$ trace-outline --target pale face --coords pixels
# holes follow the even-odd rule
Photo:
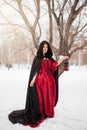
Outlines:
[[[45,55],[47,53],[48,49],[48,45],[46,44],[44,44],[43,48],[42,52],[43,50],[43,55]]]

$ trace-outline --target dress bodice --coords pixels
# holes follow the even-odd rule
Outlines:
[[[45,70],[45,71],[49,70],[50,72],[54,72],[57,68],[57,63],[58,65],[57,61],[53,61],[53,60],[47,58],[43,58],[43,59],[40,66],[40,71],[43,70],[41,71]]]

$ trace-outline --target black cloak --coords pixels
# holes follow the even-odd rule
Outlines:
[[[26,100],[25,109],[19,110],[14,111],[9,114],[8,117],[9,119],[13,124],[18,123],[25,124],[23,125],[30,124],[35,124],[39,119],[40,121],[40,113],[38,101],[37,91],[35,85],[35,83],[33,87],[30,87],[29,85],[33,77],[36,73],[38,70],[40,66],[40,64],[42,60],[42,58],[38,58],[36,55],[33,61],[30,74],[29,79],[27,93]],[[54,73],[54,76],[56,84],[56,96],[55,107],[58,101],[58,66],[57,69]],[[50,59],[54,60],[53,58]]]

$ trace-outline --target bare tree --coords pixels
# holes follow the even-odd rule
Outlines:
[[[87,5],[87,0],[82,1],[76,0],[63,0],[65,1],[52,0],[52,12],[57,24],[60,37],[60,47],[59,45],[60,54],[61,54],[65,55],[70,53],[70,55],[78,49],[78,48],[78,46],[76,50],[76,47],[74,51],[71,49],[73,44],[75,41],[76,36],[80,34],[85,27],[86,29],[87,25],[87,21],[85,24],[84,22],[82,26],[80,23],[81,18],[80,20],[81,15],[84,15],[82,14],[83,8],[84,10]],[[75,25],[75,29],[72,28],[74,27],[74,23],[78,17],[79,19],[77,23],[76,24],[78,25]],[[83,46],[87,43],[85,41],[84,44],[82,44],[79,48],[83,48],[81,47]],[[55,8],[56,3],[57,5]],[[73,29],[73,32],[72,30]]]
[[[52,14],[51,10],[52,6],[52,1],[50,0],[45,0],[47,4],[48,9],[49,23],[49,34],[48,32],[49,36],[49,42],[56,57],[56,60],[58,55],[59,55],[59,51],[56,46],[53,45],[54,40],[53,42],[54,35],[53,30],[54,30],[53,27],[54,27],[53,25],[54,23]]]
[[[34,3],[36,9],[35,10],[35,14],[34,11],[30,9],[29,5],[25,4],[27,3],[24,4],[22,0],[18,0],[14,1],[16,2],[17,5],[18,3],[18,8],[12,5],[11,2],[6,1],[8,0],[4,0],[2,1],[6,3],[5,4],[9,5],[11,7],[17,12],[19,13],[22,19],[25,24],[25,27],[23,27],[23,26],[18,24],[14,24],[10,22],[9,22],[11,26],[16,25],[17,25],[24,28],[28,31],[29,31],[30,34],[34,44],[35,48],[39,48],[38,47],[39,40],[41,36],[41,28],[39,23],[40,15],[40,0],[35,0],[31,1]],[[26,10],[30,11],[32,14],[31,18],[32,17],[34,17],[34,20],[31,24],[31,19],[28,18],[25,12],[24,8],[25,6]],[[8,22],[8,19],[7,20]]]
[[[83,32],[87,27],[87,22],[81,22],[82,20],[83,15],[86,19],[87,14],[84,14],[83,11],[87,5],[87,0],[82,1],[76,0],[66,0],[62,1],[56,0],[45,0],[48,6],[49,22],[50,25],[49,26],[50,42],[52,45],[53,39],[54,36],[51,35],[54,35],[52,31],[53,27],[52,20],[53,20],[51,14],[52,13],[55,19],[57,25],[57,29],[59,33],[60,40],[59,47],[59,51],[55,49],[54,50],[56,51],[54,51],[56,56],[59,55],[59,54],[72,56],[73,53],[79,49],[83,49],[84,46],[87,45],[87,44],[85,36],[84,39],[80,39],[81,40],[76,41],[78,37],[78,40],[79,38]],[[64,64],[60,65],[59,73],[61,74],[63,71],[64,65],[62,65]],[[79,43],[80,41],[80,44],[75,48],[73,47],[76,42]],[[52,47],[54,48],[53,46]]]
[[[68,54],[72,55],[77,49],[81,49],[87,44],[85,36],[81,40],[81,35],[83,35],[83,30],[86,34],[87,22],[83,21],[82,23],[82,20],[87,17],[86,11],[84,15],[84,10],[87,10],[86,9],[87,1],[87,0],[81,0],[83,1],[75,0],[60,0],[62,1],[56,0],[46,0],[43,2],[45,2],[47,6],[45,8],[46,15],[48,15],[49,19],[49,27],[48,25],[49,31],[49,41],[56,56],[56,57],[59,55],[59,50],[61,55],[62,54],[64,55]],[[42,11],[41,5],[43,1],[42,0],[32,0],[32,3],[34,7],[31,7],[31,3],[28,3],[27,5],[26,1],[22,0],[17,0],[13,1],[9,0],[3,0],[2,4],[1,7],[3,4],[7,5],[13,9],[19,18],[22,22],[22,24],[20,23],[14,22],[14,19],[13,22],[7,17],[6,17],[5,13],[0,10],[0,15],[8,22],[4,23],[0,23],[0,24],[4,25],[6,24],[10,26],[8,27],[11,27],[17,37],[18,28],[20,28],[20,32],[22,35],[22,32],[25,38],[25,31],[23,30],[26,30],[27,34],[29,34],[27,38],[31,38],[30,47],[31,47],[32,42],[34,46],[31,48],[35,47],[36,49],[38,48],[38,44],[40,40],[42,27],[40,22],[42,17],[41,15]],[[58,34],[57,40],[58,39],[59,39],[59,41],[58,45],[56,46],[53,45],[55,34],[54,35],[54,19],[55,19],[57,27],[57,30],[56,29],[55,32],[57,31]],[[29,44],[25,44],[25,47],[22,48],[29,48]],[[75,48],[74,44],[80,43],[79,42],[81,43]],[[20,41],[18,41],[22,43],[21,39]],[[44,13],[43,16],[44,17],[45,17]],[[31,49],[32,51],[33,53],[33,49]],[[47,31],[46,29],[45,32]],[[22,37],[20,37],[21,38],[22,40]],[[13,41],[15,42],[14,39]],[[59,45],[59,49],[58,47]]]
[[[18,6],[19,8],[19,12],[24,21],[32,36],[33,41],[36,48],[38,47],[38,44],[40,36],[37,36],[36,33],[36,29],[38,22],[38,21],[40,17],[40,0],[34,0],[34,1],[36,8],[36,12],[37,12],[34,23],[32,24],[34,25],[31,25],[25,14],[23,10],[22,1],[21,0],[17,0]]]
[[[53,28],[53,23],[51,11],[51,0],[46,0],[46,1],[48,8],[49,21],[49,41],[51,45],[53,41],[53,30],[52,26]]]

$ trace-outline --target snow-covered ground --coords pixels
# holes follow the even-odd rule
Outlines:
[[[85,67],[72,67],[74,66],[70,67],[69,71],[66,71],[60,76],[59,81],[59,101],[55,109],[55,117],[52,119],[48,119],[43,122],[38,128],[32,128],[28,126],[23,126],[19,124],[17,124],[13,125],[8,119],[8,115],[11,111],[21,109],[23,109],[25,105],[26,96],[28,80],[29,78],[29,74],[30,70],[22,68],[18,69],[16,68],[8,70],[9,69],[4,68],[0,68],[0,130],[29,130],[33,129],[38,130],[80,130],[87,130],[87,86],[87,68]]]

